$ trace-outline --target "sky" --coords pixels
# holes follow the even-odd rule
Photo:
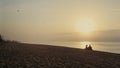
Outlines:
[[[109,42],[119,42],[120,40],[120,26],[119,28],[120,22],[120,0],[0,0],[0,32],[3,36],[5,39],[21,41],[22,42],[41,43],[45,43],[53,41],[90,41]],[[90,32],[85,34],[85,31]]]

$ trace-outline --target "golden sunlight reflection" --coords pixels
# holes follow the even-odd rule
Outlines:
[[[90,42],[84,41],[85,42],[81,42],[80,44],[81,46],[79,47],[83,49],[87,46],[86,45],[92,44]]]

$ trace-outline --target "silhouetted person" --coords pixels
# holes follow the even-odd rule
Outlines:
[[[88,50],[93,50],[91,45],[89,45]]]
[[[85,49],[88,49],[88,45],[86,45]]]
[[[87,44],[85,50],[93,50],[91,45],[89,43],[89,47]]]

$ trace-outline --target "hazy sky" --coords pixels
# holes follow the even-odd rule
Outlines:
[[[1,34],[3,34],[6,39],[17,40],[25,42],[38,42],[38,43],[50,41],[79,41],[83,40],[94,41],[120,41],[120,0],[0,0],[0,30]],[[78,27],[81,27],[82,23],[85,23],[82,21],[87,21],[94,25],[92,28],[95,32],[94,32],[88,36],[90,37],[88,37],[84,35],[84,39],[81,33],[78,31],[82,30]]]

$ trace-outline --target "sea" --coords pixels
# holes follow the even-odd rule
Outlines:
[[[87,46],[85,45],[89,45],[90,44],[92,46],[93,50],[97,51],[101,51],[106,52],[116,53],[120,54],[120,42],[92,42],[85,41],[81,42],[53,42],[48,44],[54,45],[66,47],[77,48],[83,49]]]

